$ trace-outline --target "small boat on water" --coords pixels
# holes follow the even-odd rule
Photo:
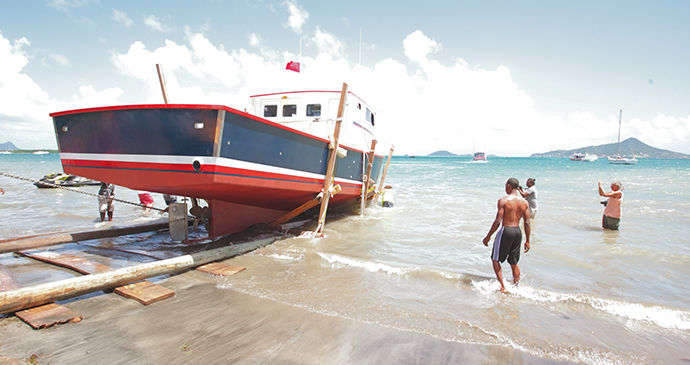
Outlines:
[[[34,152],[33,153],[33,154],[40,155],[50,154],[50,152],[46,151],[36,151]]]
[[[12,152],[10,151],[0,151],[0,154],[12,154]]]
[[[592,162],[597,160],[598,156],[594,154],[582,153],[574,153],[570,158],[571,161],[575,161]]]
[[[376,182],[382,168],[382,161],[392,148],[375,128],[375,114],[368,104],[352,92],[328,91],[290,91],[250,96],[252,109],[243,111],[220,105],[182,104],[126,105],[74,110],[52,113],[63,168],[65,172],[133,189],[207,200],[210,209],[209,236],[219,236],[242,231],[257,223],[272,222],[313,199],[322,190],[327,173],[330,146],[335,143],[336,118],[340,109],[343,114],[333,182],[342,189],[330,199],[330,206],[346,205],[360,200],[365,181]],[[373,141],[377,142],[372,152]]]
[[[487,162],[487,158],[486,153],[485,151],[476,151],[476,144],[475,147],[473,149],[473,162]]]
[[[613,156],[608,156],[608,160],[610,164],[625,165],[634,165],[639,161],[635,157],[629,158],[621,156],[620,151],[620,135],[622,120],[622,109],[620,110],[619,119],[618,142],[618,151],[617,155]]]
[[[474,152],[473,157],[473,161],[476,162],[485,162],[487,161],[486,154],[485,152]]]
[[[64,173],[60,172],[58,173],[53,173],[46,175],[38,181],[33,184],[38,188],[56,188],[57,186],[72,187],[76,187],[90,185],[100,185],[100,182],[82,177]],[[45,184],[47,183],[52,184],[52,185]]]

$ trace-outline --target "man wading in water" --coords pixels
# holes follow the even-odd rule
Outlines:
[[[524,253],[528,252],[530,248],[529,240],[530,236],[530,220],[529,205],[525,199],[520,195],[517,189],[519,184],[518,180],[514,178],[510,178],[505,185],[505,190],[508,195],[498,200],[498,209],[496,217],[487,235],[483,240],[484,245],[488,247],[488,243],[492,235],[500,227],[494,243],[491,256],[493,267],[501,288],[501,293],[507,293],[503,281],[501,263],[507,259],[511,267],[513,278],[513,283],[517,286],[520,276],[520,270],[517,264],[520,257],[520,253],[522,233],[519,227],[519,223],[521,218],[523,219],[524,228],[526,239]]]

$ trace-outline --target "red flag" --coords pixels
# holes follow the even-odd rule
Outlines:
[[[286,70],[289,70],[294,71],[299,73],[300,71],[300,64],[299,62],[289,61],[286,66]]]

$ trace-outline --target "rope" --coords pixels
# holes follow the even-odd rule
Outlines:
[[[40,181],[33,179],[27,178],[6,173],[0,171],[0,175],[21,180],[28,181],[34,183],[38,183],[61,189],[79,193],[92,196],[99,197],[107,197],[96,194],[83,191],[54,184],[48,182]],[[127,201],[115,198],[112,200],[122,203],[140,207],[147,208],[163,212],[165,210],[153,207],[149,207],[145,205]]]

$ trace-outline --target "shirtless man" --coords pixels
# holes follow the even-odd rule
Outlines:
[[[501,288],[501,293],[507,293],[503,281],[501,263],[507,259],[511,267],[513,278],[513,284],[517,285],[520,277],[520,270],[517,264],[520,257],[520,253],[522,233],[519,227],[520,220],[522,217],[526,239],[524,253],[528,252],[530,248],[529,237],[530,239],[530,218],[529,205],[525,199],[520,195],[517,189],[519,184],[518,180],[514,178],[510,178],[505,185],[505,190],[508,195],[498,200],[498,209],[496,217],[487,235],[483,240],[484,245],[488,247],[488,243],[492,235],[501,226],[494,242],[491,256],[493,267]]]

